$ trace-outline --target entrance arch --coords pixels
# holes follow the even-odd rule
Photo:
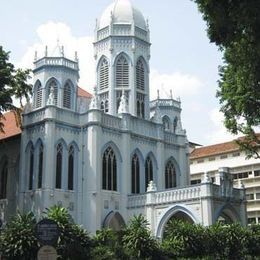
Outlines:
[[[230,204],[226,204],[222,206],[221,206],[216,212],[214,216],[214,223],[218,221],[220,221],[226,224],[230,224],[236,222],[242,223],[239,217],[239,213],[238,215],[236,211]]]
[[[111,211],[105,218],[103,224],[103,228],[109,228],[115,231],[119,231],[121,230],[124,225],[125,227],[125,222],[121,214],[118,212]]]
[[[182,205],[175,205],[167,210],[166,212],[161,218],[158,223],[156,231],[156,235],[158,238],[162,238],[163,236],[164,230],[166,225],[170,219],[176,219],[186,221],[189,223],[195,224],[199,223],[199,221],[196,216],[196,214],[192,209],[188,209],[186,206]]]

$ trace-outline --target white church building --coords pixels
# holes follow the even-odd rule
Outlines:
[[[228,168],[219,168],[214,185],[206,172],[201,183],[190,187],[189,154],[189,143],[181,122],[181,100],[159,98],[150,102],[149,91],[150,32],[148,24],[139,10],[135,8],[129,0],[115,0],[102,14],[96,25],[94,47],[96,66],[96,88],[92,97],[78,87],[79,71],[77,55],[73,61],[65,57],[64,49],[58,46],[55,54],[49,55],[47,47],[43,57],[35,57],[34,66],[33,100],[31,105],[27,104],[23,117],[22,131],[13,138],[0,135],[0,216],[4,222],[18,210],[25,212],[32,210],[38,217],[47,207],[57,204],[67,208],[74,220],[92,233],[103,227],[110,227],[117,230],[134,215],[143,214],[149,222],[153,234],[158,237],[162,237],[165,226],[170,218],[174,217],[209,226],[220,219],[230,222],[239,222],[246,226],[246,212],[244,185],[234,189]]]

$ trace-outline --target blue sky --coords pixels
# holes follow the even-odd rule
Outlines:
[[[167,97],[171,88],[175,97],[181,96],[182,104],[182,123],[187,132],[190,141],[206,144],[224,141],[232,138],[226,132],[222,124],[222,115],[218,112],[219,106],[215,95],[217,87],[218,73],[218,66],[221,62],[222,55],[214,44],[210,44],[206,34],[206,25],[197,9],[196,4],[189,0],[163,0],[159,1],[139,0],[132,0],[133,4],[142,11],[145,17],[149,19],[152,46],[150,67],[151,71],[151,97],[155,97],[156,90],[160,89],[160,97]],[[92,38],[96,20],[113,0],[76,0],[72,1],[64,0],[52,0],[38,1],[26,0],[22,1],[16,0],[2,1],[1,6],[0,27],[0,43],[6,50],[11,51],[10,59],[19,67],[27,67],[32,65],[34,51],[37,50],[40,56],[43,51],[44,45],[48,44],[50,50],[54,47],[58,37],[65,48],[65,53],[70,57],[75,50],[79,51],[80,67],[80,85],[91,92],[95,81],[93,63]]]

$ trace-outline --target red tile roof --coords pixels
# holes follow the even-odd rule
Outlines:
[[[0,140],[1,140],[21,134],[21,130],[19,126],[16,123],[15,116],[13,112],[8,112],[4,114],[5,119],[1,119],[0,121],[4,124],[4,133],[0,132]]]
[[[92,96],[92,94],[91,94],[85,90],[81,88],[78,86],[78,96],[82,97],[91,98]]]
[[[239,150],[239,147],[237,143],[233,140],[233,141],[223,143],[212,145],[196,148],[193,150],[190,156],[190,159],[194,159],[198,158],[211,156],[215,155],[222,154]]]

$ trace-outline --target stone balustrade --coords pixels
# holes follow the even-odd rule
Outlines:
[[[35,62],[35,69],[39,68],[46,65],[63,66],[74,70],[78,70],[78,63],[70,60],[63,57],[45,57]]]
[[[170,107],[174,106],[173,107],[181,108],[181,102],[177,100],[169,99],[156,99],[158,100],[154,100],[150,102],[150,109],[151,109],[155,108],[158,103],[159,108],[160,107],[165,107],[172,106]]]

